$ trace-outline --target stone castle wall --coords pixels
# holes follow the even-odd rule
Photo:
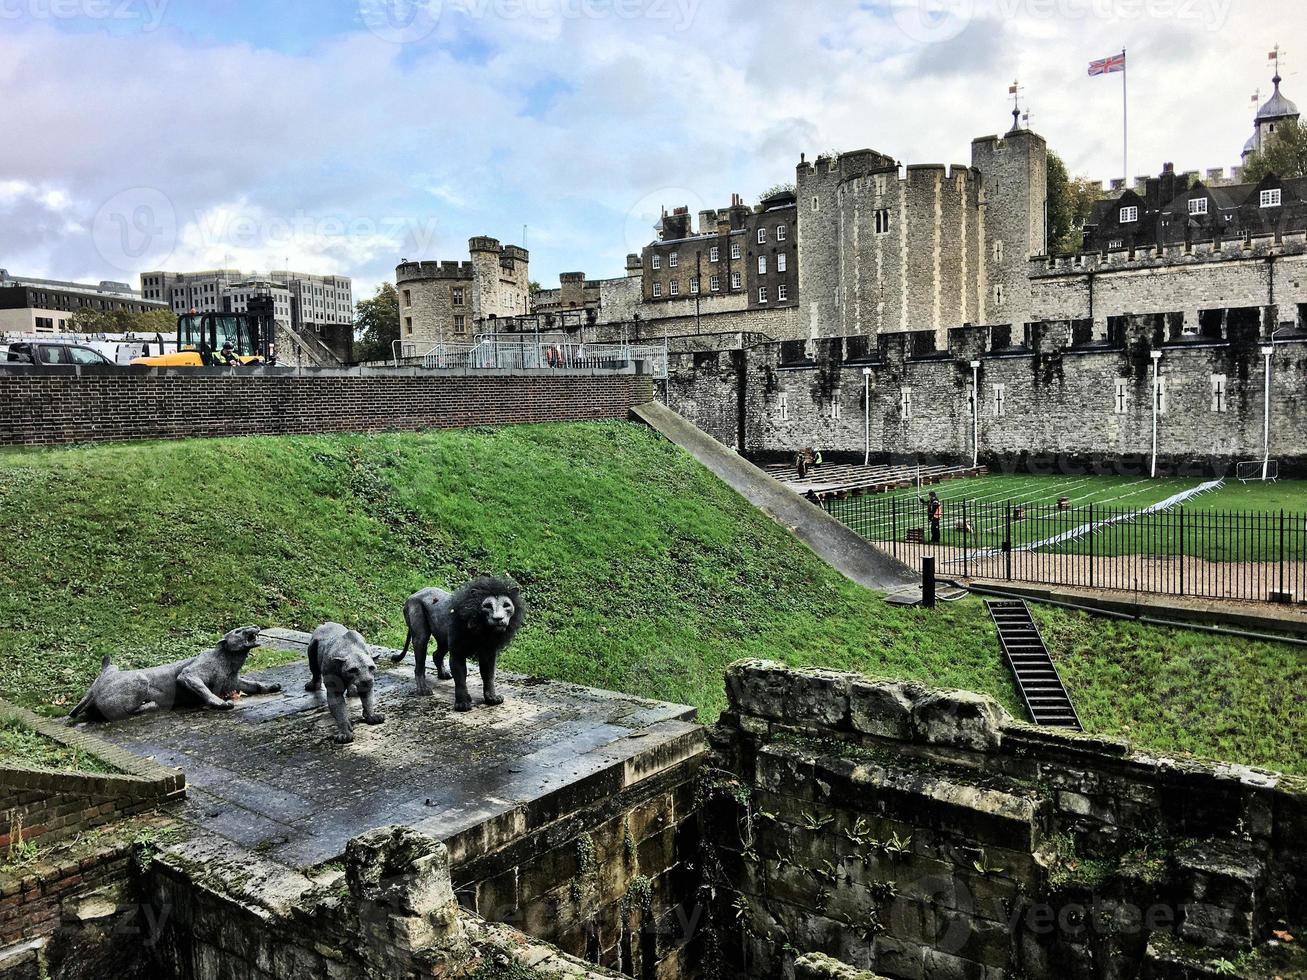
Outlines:
[[[969,460],[972,454],[971,358],[980,358],[979,456],[990,463],[1054,456],[1141,466],[1152,445],[1152,371],[1149,353],[1162,326],[1155,317],[1129,318],[1120,347],[1072,347],[1070,322],[1038,325],[1029,347],[993,352],[997,331],[987,326],[950,331],[951,352],[913,356],[914,334],[885,337],[877,347],[860,338],[751,345],[746,350],[672,354],[665,397],[668,404],[723,443],[751,454],[788,454],[805,445],[860,457],[864,449],[864,369],[870,370],[870,445],[875,458],[897,455]],[[1163,410],[1159,415],[1159,458],[1166,467],[1195,464],[1204,472],[1225,471],[1232,461],[1259,459],[1263,452],[1264,362],[1257,339],[1257,311],[1252,311],[1251,336],[1230,343],[1162,345]],[[1307,466],[1307,348],[1298,342],[1277,344],[1272,367],[1272,454],[1286,471]]]
[[[865,969],[903,980],[924,978],[1207,977],[1204,966],[1222,958],[1237,959],[1269,938],[1271,925],[1300,906],[1307,877],[1307,787],[1300,781],[1240,767],[1140,755],[1120,742],[1047,730],[1015,721],[988,697],[871,680],[856,675],[748,660],[728,672],[729,708],[714,733],[719,769],[705,771],[704,838],[717,846],[707,872],[718,893],[712,919],[726,930],[718,946],[732,976],[788,977],[802,954],[827,954],[848,968],[808,955],[798,972],[807,977],[849,977]]]

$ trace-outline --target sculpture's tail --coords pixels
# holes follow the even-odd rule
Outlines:
[[[101,673],[86,694],[69,713],[69,718],[77,718],[83,715],[93,702],[95,691],[100,679],[111,666],[111,656],[106,654],[102,661]]]
[[[398,663],[402,661],[407,654],[412,638],[412,632],[410,627],[406,633],[406,637],[403,648],[399,654],[392,656],[392,663]]]

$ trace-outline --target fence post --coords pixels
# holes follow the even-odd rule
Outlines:
[[[1179,543],[1178,550],[1179,554],[1180,570],[1179,574],[1180,588],[1179,594],[1182,598],[1186,593],[1185,568],[1185,551],[1184,520],[1185,508],[1181,505],[1178,515],[1179,537]]]
[[[1088,506],[1089,533],[1088,537],[1089,561],[1089,584],[1092,589],[1095,585],[1095,551],[1094,544],[1096,536],[1096,527],[1094,517],[1094,507],[1092,501]]]
[[[968,518],[967,500],[964,498],[962,502],[962,522],[964,529],[964,578],[970,578],[970,557],[971,543],[970,539],[972,535],[970,531],[971,527]]]
[[[1280,601],[1285,601],[1286,586],[1285,575],[1286,568],[1285,563],[1285,538],[1286,530],[1285,513],[1281,509],[1279,521],[1279,585]]]
[[[898,512],[897,502],[898,497],[891,497],[891,528],[893,553],[896,560],[899,556]]]
[[[1005,554],[1005,564],[1006,580],[1010,582],[1013,578],[1012,559],[1012,523],[1013,513],[1012,504],[1009,500],[1006,505],[1005,524],[1005,537],[1003,549]]]

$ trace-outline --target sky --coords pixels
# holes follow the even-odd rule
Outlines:
[[[1131,176],[1158,172],[1167,161],[1184,170],[1234,166],[1252,129],[1253,94],[1271,95],[1269,50],[1284,43],[1284,94],[1307,107],[1307,76],[1297,72],[1293,40],[1307,36],[1307,4],[1293,0],[358,0],[0,0],[0,265],[15,275],[138,284],[141,271],[237,267],[249,272],[284,268],[354,276],[358,298],[370,294],[402,260],[467,259],[467,238],[484,234],[531,249],[531,277],[549,288],[568,270],[599,278],[623,275],[624,257],[648,242],[661,207],[724,207],[736,192],[752,203],[771,186],[792,181],[800,155],[872,147],[907,163],[969,164],[971,139],[1011,128],[1009,85],[1018,80],[1031,123],[1076,173],[1101,181],[1122,175],[1122,76],[1088,78],[1088,62],[1128,49]]]

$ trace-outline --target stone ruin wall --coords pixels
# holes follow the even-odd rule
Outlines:
[[[734,664],[728,675],[729,707],[713,735],[719,769],[705,771],[703,837],[716,845],[716,859],[706,868],[719,896],[712,919],[723,927],[717,947],[728,977],[852,978],[867,970],[895,978],[1188,978],[1217,976],[1211,963],[1239,958],[1269,938],[1277,921],[1300,912],[1307,884],[1307,782],[1235,766],[1147,756],[1113,740],[1050,731],[1014,721],[990,698],[821,670],[789,670],[780,664],[753,661]],[[1287,949],[1261,946],[1270,973],[1292,977],[1307,964],[1276,961]]]

